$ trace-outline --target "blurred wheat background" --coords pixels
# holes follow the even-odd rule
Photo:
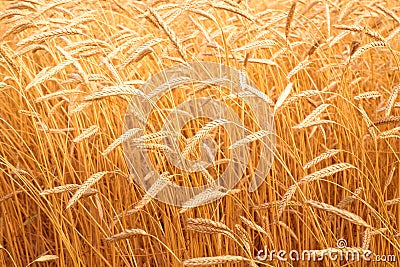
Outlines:
[[[399,76],[400,6],[398,1],[331,0],[319,1],[246,1],[220,0],[198,1],[136,1],[102,0],[72,1],[19,0],[0,3],[0,266],[206,266],[366,266],[367,262],[325,261],[320,262],[260,261],[255,258],[259,249],[325,251],[336,246],[337,239],[346,238],[348,249],[369,250],[377,254],[393,254],[399,258],[400,192],[399,188],[400,124]],[[277,142],[274,163],[262,186],[252,193],[247,190],[252,170],[222,199],[200,207],[185,209],[164,204],[149,197],[132,179],[126,166],[121,144],[130,134],[121,137],[125,111],[132,96],[150,76],[175,65],[192,61],[208,61],[224,64],[244,71],[266,95],[274,110]],[[146,136],[148,150],[158,150],[153,162],[161,167],[166,165],[155,131]],[[217,96],[247,114],[251,108],[220,93],[214,88],[207,88],[201,94]],[[191,138],[208,122],[200,121],[187,126],[182,137]],[[177,99],[189,98],[190,88],[163,99],[167,108]],[[220,147],[218,168],[210,175],[214,178],[228,161],[226,151]],[[199,175],[193,173],[180,182],[194,186],[205,183]],[[215,125],[208,133],[228,143],[221,125]],[[254,162],[257,158],[257,133],[248,137]],[[399,262],[371,264],[371,266],[398,266]],[[168,168],[167,179],[176,179],[174,171]],[[163,122],[155,115],[150,124],[157,125]]]

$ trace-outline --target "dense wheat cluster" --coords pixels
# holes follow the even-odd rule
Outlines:
[[[347,239],[347,250],[362,251],[369,250],[378,255],[395,255],[400,261],[400,164],[400,9],[397,0],[379,1],[326,0],[322,1],[240,1],[227,0],[185,1],[57,0],[20,0],[0,2],[0,266],[183,266],[366,266],[365,262],[331,261],[327,259],[320,262],[262,261],[256,258],[258,250],[316,250],[318,254],[337,249],[337,239]],[[257,128],[249,106],[218,84],[209,84],[198,87],[186,86],[184,80],[175,80],[177,88],[158,101],[164,114],[186,98],[203,96],[218,99],[241,115],[249,131],[248,136],[233,145],[224,129],[224,121],[201,119],[187,123],[179,137],[180,150],[188,158],[199,158],[199,143],[206,138],[218,142],[216,164],[203,172],[186,175],[173,168],[163,156],[170,148],[161,143],[163,118],[158,111],[149,118],[147,134],[138,136],[136,129],[123,131],[124,115],[132,97],[149,98],[140,89],[149,77],[174,65],[202,61],[220,63],[242,71],[256,84],[274,114],[276,146],[272,168],[261,186],[251,194],[248,190],[253,165],[257,161],[260,138],[270,134]],[[229,161],[229,149],[243,145],[250,147],[251,155],[246,174],[234,189],[224,192],[215,189],[217,201],[196,207],[174,207],[151,198],[169,182],[195,187],[210,182],[221,174]],[[162,178],[146,193],[133,179],[127,168],[121,143],[132,139],[140,142],[136,149],[147,149]],[[370,266],[398,266],[398,262],[385,262]],[[193,199],[191,203],[202,204],[203,199]]]

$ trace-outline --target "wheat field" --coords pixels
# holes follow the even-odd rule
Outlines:
[[[368,0],[281,1],[199,0],[192,1],[47,0],[0,1],[0,266],[287,266],[399,266],[400,248],[400,97],[400,6],[397,0],[378,1]],[[162,112],[152,114],[148,121],[148,133],[139,137],[164,182],[197,187],[218,178],[231,160],[228,146],[248,145],[250,157],[245,174],[236,186],[226,192],[214,191],[221,198],[203,205],[199,199],[196,207],[181,207],[165,204],[144,191],[135,180],[126,163],[122,144],[136,134],[135,130],[124,132],[124,115],[133,97],[144,94],[140,88],[151,76],[171,67],[190,62],[212,62],[226,65],[244,72],[255,84],[271,107],[274,117],[276,146],[273,152],[274,161],[261,186],[253,192],[248,191],[254,165],[258,162],[260,138],[266,133],[258,129],[250,106],[220,87],[212,84],[198,88],[179,85],[159,100]],[[218,162],[204,172],[185,174],[173,167],[164,155],[169,148],[160,142],[164,114],[188,97],[214,97],[237,112],[250,132],[240,143],[232,144],[222,122],[200,118],[186,124],[180,135],[179,147],[189,160],[200,157],[199,143],[207,137],[217,143]],[[260,250],[315,250],[318,255],[338,248],[338,240],[347,241],[342,251],[370,251],[375,255],[394,255],[398,261],[374,262],[343,260],[302,261],[262,260],[256,257]]]

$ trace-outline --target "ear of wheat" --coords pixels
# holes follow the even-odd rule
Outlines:
[[[225,256],[205,257],[195,258],[184,260],[183,263],[184,266],[207,266],[223,264],[232,263],[239,263],[247,261],[249,261],[249,259],[239,256],[225,255]]]
[[[96,125],[93,125],[88,128],[87,128],[78,136],[73,140],[74,143],[78,143],[92,136],[99,131],[100,128]]]
[[[103,157],[104,156],[108,154],[117,147],[117,146],[126,141],[130,138],[132,138],[135,134],[141,130],[142,129],[136,128],[132,128],[127,131],[118,138],[111,143],[102,153]]]
[[[327,167],[303,177],[300,181],[300,183],[306,183],[310,182],[329,176],[333,175],[344,170],[356,168],[354,165],[347,163],[339,163]]]
[[[258,48],[269,48],[277,45],[277,43],[275,41],[271,40],[262,40],[260,41],[256,41],[252,43],[250,43],[246,45],[232,50],[233,53],[238,52],[245,51]]]
[[[400,88],[400,84],[396,86],[395,86],[388,100],[387,106],[385,111],[385,115],[387,118],[390,114],[394,104],[398,96]]]
[[[65,27],[67,28],[62,28],[55,30],[47,32],[39,33],[25,39],[24,39],[17,44],[19,46],[25,46],[25,45],[37,42],[41,42],[45,40],[55,36],[70,35],[83,35],[83,33],[80,29]]]
[[[315,165],[325,159],[332,157],[342,151],[341,150],[333,149],[332,149],[323,153],[316,157],[312,160],[306,163],[303,167],[303,169],[307,169]]]
[[[311,64],[312,62],[310,60],[306,59],[307,60],[302,61],[296,66],[287,74],[286,79],[289,80],[296,74],[301,70],[305,68]]]
[[[46,262],[58,260],[60,258],[56,255],[44,255],[42,256],[41,256],[33,261],[32,263],[41,262]]]
[[[276,114],[279,109],[280,109],[282,105],[285,101],[291,92],[293,87],[293,83],[289,83],[285,88],[284,90],[279,97],[275,104],[274,109],[274,114]]]
[[[204,218],[189,218],[187,221],[187,229],[190,230],[199,232],[212,234],[219,233],[224,235],[232,239],[232,240],[236,240],[236,239],[232,230],[227,226],[225,224],[208,219]]]
[[[294,0],[290,8],[287,16],[285,30],[285,35],[288,39],[291,26],[293,20],[296,7],[297,3],[297,0]]]
[[[228,120],[222,119],[217,119],[205,124],[195,135],[187,140],[187,144],[182,153],[182,155],[186,157],[190,154],[203,138],[215,128],[220,126],[229,122]]]
[[[110,173],[107,171],[102,171],[104,172],[99,172],[94,174],[90,177],[82,184],[69,201],[66,207],[66,209],[70,208],[71,206],[75,204],[90,187],[96,183],[108,173]]]
[[[141,236],[147,236],[148,234],[147,232],[141,229],[133,228],[132,229],[128,229],[123,231],[122,232],[106,238],[105,241],[108,242],[115,242],[121,240],[127,239],[132,237]]]
[[[245,225],[256,231],[264,234],[267,235],[267,232],[260,226],[254,222],[253,222],[246,218],[242,216],[240,216],[240,218]]]
[[[364,99],[375,99],[380,97],[383,95],[380,92],[376,91],[371,91],[363,93],[362,93],[354,97],[354,100],[359,100],[357,101]]]
[[[234,149],[238,147],[249,143],[257,140],[261,140],[262,138],[271,134],[273,134],[273,132],[264,130],[261,130],[254,133],[248,135],[244,138],[237,141],[228,148],[230,149]]]
[[[322,210],[327,211],[344,219],[354,224],[362,226],[370,229],[374,228],[370,225],[364,220],[359,216],[346,210],[340,209],[331,205],[325,203],[319,202],[312,200],[306,200],[305,203],[315,208],[321,209]]]
[[[376,48],[381,48],[386,47],[386,43],[381,41],[374,41],[376,42],[372,42],[358,48],[354,53],[351,53],[351,55],[344,63],[344,65],[348,65],[351,61],[358,58],[363,54],[369,50]]]
[[[330,106],[332,106],[329,104],[322,104],[315,109],[301,122],[297,125],[292,127],[292,128],[297,129],[306,128],[304,127],[309,127],[312,122],[316,121],[321,114]]]
[[[36,86],[48,80],[57,73],[65,68],[69,65],[73,63],[74,60],[67,60],[63,62],[52,68],[47,68],[49,67],[44,68],[31,82],[27,85],[25,90],[27,91]]]
[[[41,193],[40,191],[40,195],[45,195],[56,194],[66,192],[71,192],[76,190],[81,186],[77,184],[67,184],[65,185],[59,186],[52,188],[44,190]]]

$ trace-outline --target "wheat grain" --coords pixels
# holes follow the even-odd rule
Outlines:
[[[191,208],[200,206],[206,204],[207,204],[217,199],[219,199],[227,195],[229,193],[227,192],[222,192],[217,189],[225,189],[222,187],[217,187],[213,186],[210,188],[208,188],[182,204],[182,208],[180,211],[181,214]],[[210,180],[211,177],[206,180]],[[214,181],[213,178],[212,181]]]
[[[250,238],[248,233],[247,232],[241,225],[237,224],[235,224],[235,229],[237,230],[238,234],[239,237],[247,251],[250,252],[251,250],[250,244],[251,244]]]
[[[394,177],[394,173],[396,169],[396,167],[392,167],[392,168],[389,174],[385,183],[383,192],[385,193],[393,180]]]
[[[136,49],[126,60],[122,63],[121,68],[124,68],[128,66],[132,61],[136,62],[140,61],[143,57],[150,53],[154,52],[153,47],[158,44],[162,42],[165,39],[159,38],[155,38],[153,39],[148,41],[144,44]]]
[[[88,101],[99,100],[106,97],[115,96],[123,96],[127,95],[140,96],[147,98],[143,92],[130,85],[121,85],[117,86],[113,86],[103,87],[102,90],[89,95],[84,97],[83,99],[84,101]]]
[[[384,202],[387,206],[396,205],[394,204],[399,204],[400,202],[400,198],[394,198],[396,199],[387,200]]]
[[[277,213],[275,217],[275,222],[279,221],[280,216],[282,215],[285,209],[288,205],[289,204],[291,199],[294,195],[298,187],[298,184],[292,184],[285,193],[280,201],[279,201],[277,209]]]
[[[386,47],[386,43],[385,43],[381,41],[375,41],[377,42],[372,42],[360,47],[354,53],[350,53],[351,56],[342,64],[347,65],[351,62],[351,60],[359,58],[360,56],[369,50],[375,48],[381,48]]]
[[[271,40],[260,40],[262,41],[257,41],[238,48],[232,50],[233,53],[238,52],[245,51],[258,48],[270,48],[277,45],[277,44],[275,41]]]
[[[382,125],[395,123],[400,122],[400,116],[388,116],[390,117],[386,117],[375,120],[372,124],[375,126],[377,126]],[[372,128],[372,125],[371,126]]]
[[[15,191],[10,193],[4,196],[0,197],[0,203],[1,203],[7,200],[12,198],[12,197],[16,196],[24,191],[22,190],[17,190]]]
[[[246,18],[247,19],[251,21],[255,21],[255,17],[250,14],[244,10],[234,7],[214,2],[213,1],[212,6],[215,8],[222,9],[239,15]]]
[[[379,139],[396,138],[400,138],[400,135],[395,135],[400,133],[400,127],[395,127],[395,128],[388,130],[385,131],[379,134],[378,137]]]

